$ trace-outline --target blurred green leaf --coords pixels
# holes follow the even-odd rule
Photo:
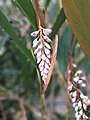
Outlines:
[[[90,60],[90,0],[62,0],[62,1],[64,8],[65,13],[67,17],[67,19],[76,37],[78,42],[79,42],[81,47],[89,60]]]
[[[32,4],[31,0],[15,0],[15,2],[19,8],[28,19],[30,22],[30,24],[31,22],[33,26],[36,30],[38,28],[37,23],[36,14]]]
[[[5,30],[10,36],[14,41],[14,42],[19,49],[28,57],[29,57],[30,60],[35,67],[36,67],[36,63],[32,54],[31,51],[26,48],[24,44],[20,41],[13,28],[10,23],[9,23],[7,19],[1,11],[0,12],[0,23],[1,27],[5,29]]]
[[[54,38],[56,33],[57,33],[59,29],[66,19],[66,17],[62,8],[59,14],[53,27],[52,30],[53,31],[50,36],[52,39]]]
[[[46,11],[51,1],[52,0],[45,0],[45,11]]]

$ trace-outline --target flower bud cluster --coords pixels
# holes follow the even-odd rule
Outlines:
[[[51,48],[50,44],[51,40],[48,36],[52,31],[51,29],[45,29],[40,26],[39,30],[31,33],[31,36],[36,37],[33,42],[34,54],[36,58],[38,66],[42,80],[44,83],[45,85],[47,77],[50,69],[51,61]]]
[[[73,80],[75,83],[76,84],[81,86],[82,87],[86,87],[86,78],[84,74],[83,75],[83,71],[79,70],[75,73]]]
[[[68,88],[70,96],[73,106],[75,110],[75,114],[76,120],[88,120],[88,116],[85,114],[87,110],[87,104],[90,104],[90,101],[88,97],[84,95],[83,94],[80,90],[80,87],[86,87],[86,78],[84,74],[83,75],[83,71],[79,70],[75,73],[75,74],[73,78],[72,77],[72,82],[71,80],[68,86]]]

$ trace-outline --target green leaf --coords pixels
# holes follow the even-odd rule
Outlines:
[[[53,31],[50,36],[52,39],[54,38],[56,33],[57,33],[59,29],[66,19],[66,17],[62,8],[59,14],[53,27],[52,30]]]
[[[19,8],[30,22],[30,24],[31,22],[33,26],[36,30],[38,28],[37,23],[36,14],[32,4],[31,0],[15,0],[15,2]]]
[[[52,0],[45,0],[45,11],[46,11],[51,1]]]
[[[90,61],[90,0],[62,0],[62,1],[64,8],[64,9],[68,22],[70,25],[77,39],[77,40],[79,43],[85,54]]]
[[[27,56],[35,67],[36,67],[36,63],[34,58],[30,50],[28,50],[24,44],[20,41],[13,28],[7,19],[1,11],[0,12],[0,23],[1,27],[5,29],[5,30],[14,41],[13,41],[18,48]]]
[[[68,59],[70,44],[72,36],[72,32],[69,26],[67,26],[64,31],[62,36],[59,40],[58,44],[58,48],[57,59],[58,65],[62,72],[65,77],[67,67]]]

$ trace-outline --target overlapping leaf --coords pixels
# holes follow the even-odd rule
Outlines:
[[[52,29],[52,32],[50,36],[52,39],[56,36],[55,35],[58,31],[64,22],[65,22],[66,18],[65,14],[64,13],[63,9],[62,8],[58,16],[54,25]]]
[[[90,61],[90,0],[62,0],[63,5],[66,16],[69,23],[77,39],[80,44],[81,47],[88,58]]]

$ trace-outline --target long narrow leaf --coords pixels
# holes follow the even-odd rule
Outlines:
[[[66,17],[64,13],[63,8],[62,8],[59,14],[53,27],[52,30],[53,31],[50,36],[52,39],[54,38],[56,33],[57,33],[59,29],[66,19]]]
[[[30,24],[31,22],[33,26],[36,30],[38,28],[37,23],[36,14],[32,4],[31,0],[15,0],[15,2],[19,8],[28,19],[30,22]]]
[[[90,0],[62,0],[63,5],[66,17],[67,17],[67,20],[70,26],[71,27],[74,34],[77,39],[78,43],[79,41],[80,46],[89,60],[90,60]]]
[[[30,61],[32,62],[35,67],[36,65],[36,64],[32,54],[31,51],[28,50],[25,46],[19,39],[14,30],[14,29],[9,22],[2,12],[0,10],[0,23],[1,27],[5,29],[5,30],[14,41],[15,45],[28,57],[29,57]]]

